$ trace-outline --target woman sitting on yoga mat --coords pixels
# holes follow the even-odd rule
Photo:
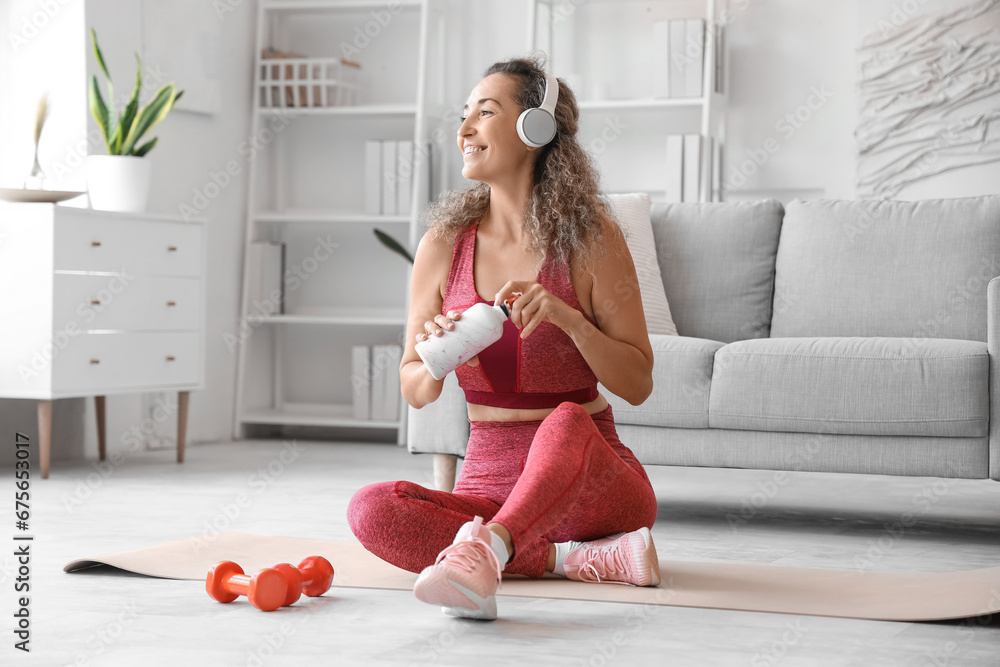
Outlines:
[[[416,342],[461,328],[462,311],[478,302],[511,304],[502,338],[455,371],[468,403],[470,437],[461,473],[451,494],[404,481],[374,483],[356,491],[348,507],[348,520],[355,535],[370,552],[399,567],[420,574],[414,589],[417,599],[442,606],[447,615],[494,619],[502,570],[539,579],[547,570],[578,581],[646,586],[659,585],[659,570],[650,531],[657,513],[656,499],[644,468],[617,436],[611,406],[598,391],[597,382],[632,404],[640,404],[651,394],[653,360],[634,266],[621,230],[605,201],[599,197],[597,172],[576,138],[579,114],[574,95],[566,84],[546,75],[539,60],[513,59],[489,67],[468,98],[456,139],[464,160],[463,177],[479,182],[472,188],[450,192],[427,210],[428,229],[415,254],[405,350],[400,367],[402,395],[416,409],[439,398],[444,380],[434,380],[414,350]],[[555,96],[554,128],[535,118]]]

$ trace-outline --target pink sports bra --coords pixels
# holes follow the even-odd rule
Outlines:
[[[469,403],[498,407],[527,409],[556,407],[564,401],[585,403],[598,398],[597,379],[570,337],[558,327],[548,322],[543,322],[525,339],[521,339],[517,328],[510,320],[505,322],[502,338],[480,353],[478,367],[462,366],[454,371]],[[462,311],[478,302],[493,303],[478,294],[475,287],[474,260],[478,221],[474,221],[468,229],[457,236],[441,314],[453,310]],[[551,293],[577,309],[592,323],[597,324],[582,308],[578,299],[566,264],[554,261],[547,256],[536,280]]]

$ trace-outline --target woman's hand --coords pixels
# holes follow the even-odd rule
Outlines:
[[[520,337],[525,339],[543,322],[550,322],[565,331],[576,323],[580,313],[535,281],[508,281],[496,295],[494,304],[505,302],[509,303],[511,321],[521,330]]]
[[[453,331],[455,326],[454,322],[461,320],[461,312],[453,310],[446,314],[438,314],[431,320],[424,322],[424,333],[419,333],[415,335],[416,342],[420,342],[426,340],[431,336],[443,336],[445,331]],[[474,367],[479,365],[478,354],[467,361],[466,365]]]

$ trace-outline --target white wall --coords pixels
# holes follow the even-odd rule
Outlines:
[[[85,183],[80,148],[86,132],[86,74],[83,57],[84,35],[80,30],[84,20],[83,2],[52,3],[43,8],[36,0],[5,0],[0,6],[0,64],[0,114],[0,187],[22,187],[33,165],[34,145],[33,133],[37,103],[42,94],[47,94],[49,112],[39,144],[39,161],[48,178],[52,189],[85,190]]]
[[[730,4],[732,19],[729,25],[729,108],[727,116],[727,143],[722,181],[728,200],[752,199],[769,196],[785,200],[795,197],[851,198],[854,194],[854,158],[853,135],[857,106],[854,88],[854,51],[856,39],[856,1],[809,3],[793,0],[735,0]]]
[[[445,104],[447,111],[442,128],[446,139],[440,147],[446,162],[446,184],[452,188],[461,187],[469,183],[461,176],[462,161],[457,149],[456,136],[460,123],[457,119],[473,87],[481,80],[483,71],[496,61],[523,54],[528,43],[527,27],[528,5],[527,0],[483,0],[471,3],[466,0],[448,0],[448,21],[452,37],[448,40],[447,49]]]

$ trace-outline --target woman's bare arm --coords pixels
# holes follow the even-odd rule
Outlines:
[[[574,342],[600,382],[610,391],[634,405],[642,404],[652,391],[653,354],[649,340],[636,271],[624,237],[618,225],[609,220],[605,228],[606,252],[596,260],[595,273],[591,290],[592,305],[597,328],[578,311],[574,323],[564,329]]]
[[[415,351],[416,334],[427,332],[427,323],[440,316],[452,255],[452,248],[434,236],[433,232],[428,232],[421,240],[415,253],[411,278],[410,303],[406,329],[405,347],[399,368],[402,394],[407,403],[415,408],[419,408],[439,398],[445,380],[436,380],[431,376]]]

